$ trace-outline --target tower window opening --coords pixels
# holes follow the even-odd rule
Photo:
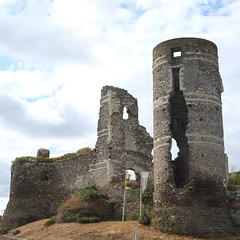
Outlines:
[[[124,106],[123,111],[123,119],[128,119],[129,115],[128,117],[128,111],[126,107],[127,106]]]
[[[173,87],[175,92],[181,91],[180,90],[180,75],[179,77],[180,68],[173,68],[172,71]]]
[[[176,47],[171,49],[172,57],[174,58],[181,57],[182,56],[181,47]]]
[[[174,51],[173,54],[174,59],[176,57],[181,57],[181,51]]]

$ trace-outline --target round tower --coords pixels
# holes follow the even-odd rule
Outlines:
[[[230,218],[226,205],[226,181],[227,177],[226,164],[226,156],[224,152],[222,112],[221,94],[223,90],[222,81],[219,73],[217,48],[215,44],[205,39],[193,38],[179,38],[166,41],[159,44],[153,49],[153,94],[154,116],[154,168],[155,190],[154,196],[155,200],[156,218],[160,228],[170,229],[174,232],[206,237],[217,236],[222,236],[231,230]],[[177,157],[173,159],[171,152],[173,142],[176,142],[178,149]]]

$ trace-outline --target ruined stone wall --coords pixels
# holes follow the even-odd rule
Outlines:
[[[110,86],[105,86],[101,92],[100,110],[99,114],[98,131],[98,137],[96,145],[97,163],[95,168],[101,175],[99,180],[102,181],[105,179],[106,181],[101,183],[104,185],[110,183],[114,184],[115,182],[124,181],[124,173],[126,169],[133,169],[138,177],[142,171],[149,171],[152,160],[151,152],[153,147],[153,141],[151,136],[147,132],[145,128],[139,124],[138,117],[138,110],[137,99],[127,92],[126,90]],[[128,115],[125,120],[122,113],[125,107]],[[101,178],[101,176],[107,176],[105,178]]]
[[[91,164],[95,158],[95,153],[93,150],[90,154],[84,155],[80,154],[74,158],[69,159],[53,163],[38,163],[34,162],[14,163],[11,168],[11,178],[10,199],[4,214],[4,218],[7,225],[12,227],[22,225],[28,222],[38,219],[46,218],[56,214],[58,207],[74,192],[78,189],[86,186],[91,182],[88,174]]]
[[[10,199],[4,215],[5,225],[12,227],[24,224],[24,223],[38,219],[45,218],[55,214],[59,206],[73,193],[78,189],[93,184],[99,187],[109,193],[111,197],[119,201],[117,205],[121,209],[123,193],[121,189],[117,190],[115,185],[123,181],[125,176],[125,170],[130,169],[134,170],[137,175],[142,171],[149,171],[151,166],[152,158],[151,154],[153,142],[145,128],[139,125],[137,100],[125,90],[106,85],[102,90],[98,126],[98,137],[95,149],[90,153],[85,155],[79,154],[66,160],[59,161],[52,163],[39,163],[35,162],[13,163],[11,170],[11,182]],[[128,110],[128,119],[123,119],[123,111],[124,105]],[[118,209],[116,212],[117,215],[122,211]],[[135,200],[134,206],[139,204]],[[37,154],[42,156],[40,152]]]
[[[227,179],[226,172],[226,157],[224,150],[221,95],[223,88],[218,66],[217,46],[208,40],[193,38],[181,38],[165,41],[156,46],[153,51],[153,71],[154,135],[154,157],[155,201],[156,215],[159,219],[159,224],[164,228],[171,228],[176,232],[205,237],[230,235],[236,230],[231,222],[225,184]],[[178,156],[172,160],[171,151],[173,139],[175,140],[179,149]]]

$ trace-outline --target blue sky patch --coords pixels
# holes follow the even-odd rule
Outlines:
[[[142,16],[145,12],[146,10],[139,8],[135,8],[137,7],[133,4],[129,5],[125,3],[121,3],[120,6],[121,8],[129,10],[135,12],[135,13],[137,16],[138,17]]]
[[[210,1],[206,4],[201,4],[201,7],[200,5],[203,15],[206,16],[216,15],[216,14],[224,5],[222,1],[223,0],[218,0],[214,1]]]
[[[38,101],[39,100],[45,99],[48,98],[55,96],[57,92],[63,88],[63,85],[61,85],[58,87],[54,90],[53,90],[51,94],[38,96],[30,98],[24,98],[24,100],[25,100],[29,103],[34,103]]]
[[[29,98],[25,98],[25,100],[29,103],[34,103],[38,101],[39,100],[51,97],[53,95],[44,95],[42,96],[35,97]]]
[[[21,69],[20,64],[21,63],[17,60],[13,60],[10,56],[3,55],[1,56],[0,57],[0,70],[5,71],[9,70],[14,71],[20,70]]]
[[[21,1],[18,1],[14,4],[12,4],[9,6],[9,10],[11,11],[9,11],[12,15],[16,15],[20,13],[26,8],[27,0],[19,0]]]

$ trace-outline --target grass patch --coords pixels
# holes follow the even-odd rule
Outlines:
[[[87,147],[80,149],[76,152],[82,154],[87,154],[91,152],[93,150],[91,148]]]
[[[22,163],[29,162],[46,163],[50,163],[63,160],[74,157],[80,154],[84,155],[89,153],[93,150],[91,148],[87,147],[80,149],[77,152],[73,153],[67,153],[62,156],[54,158],[35,157],[31,156],[26,156],[18,157],[12,162],[15,163]]]

